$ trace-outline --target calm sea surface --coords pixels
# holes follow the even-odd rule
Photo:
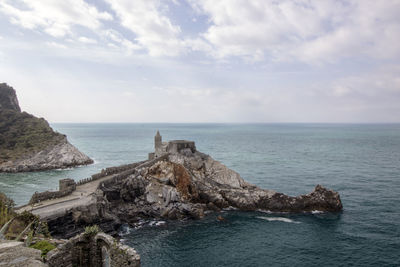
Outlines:
[[[208,154],[240,173],[244,179],[261,187],[271,189],[291,195],[309,193],[317,183],[340,192],[345,210],[339,214],[296,214],[226,211],[222,213],[228,222],[222,223],[216,220],[217,214],[209,214],[204,220],[177,222],[148,221],[136,229],[125,227],[121,230],[125,243],[134,247],[142,256],[142,266],[400,266],[400,125],[304,124],[52,124],[53,128],[67,135],[72,143],[96,161],[94,165],[74,169],[18,174],[0,174],[0,190],[15,200],[17,204],[25,204],[34,192],[57,188],[59,179],[68,177],[77,180],[87,177],[103,168],[143,160],[153,149],[153,136],[158,128],[164,139],[186,139],[195,141],[198,150]]]

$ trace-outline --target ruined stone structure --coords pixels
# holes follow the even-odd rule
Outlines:
[[[63,179],[59,180],[59,190],[62,191],[66,190],[70,191],[70,190],[74,191],[76,188],[76,184],[74,180],[70,178],[65,178],[67,179]]]
[[[180,153],[184,152],[185,150],[189,150],[193,153],[197,152],[196,151],[195,143],[193,141],[181,140],[174,140],[166,142],[162,142],[162,137],[159,132],[158,130],[154,139],[155,150],[153,153],[149,153],[149,158],[150,160],[167,154],[169,153],[173,154]]]
[[[29,204],[34,204],[46,200],[58,198],[70,195],[70,194],[76,190],[76,184],[74,180],[69,178],[65,178],[67,179],[63,179],[59,180],[59,190],[57,191],[47,191],[39,193],[40,192],[35,192],[32,196],[30,201]]]
[[[70,239],[64,244],[49,252],[47,256],[47,262],[50,267],[95,267],[99,266],[108,267],[119,267],[125,266],[140,267],[140,256],[133,248],[120,244],[112,237],[103,233],[99,233],[93,236],[83,233]]]

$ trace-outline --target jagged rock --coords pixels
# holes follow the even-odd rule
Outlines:
[[[36,267],[44,267],[48,265],[43,262],[41,258],[41,251],[33,248],[25,247],[23,242],[9,241],[0,241],[0,266],[15,267],[25,266]]]
[[[5,83],[0,83],[0,109],[8,109],[20,112],[21,111],[15,90],[11,87],[9,86]]]
[[[68,142],[66,136],[53,131],[46,120],[34,116],[25,112],[21,112],[16,94],[14,89],[4,83],[0,85],[0,152],[0,172],[21,172],[36,171],[71,167],[79,165],[84,165],[94,163],[91,159]]]
[[[156,155],[152,154],[153,159],[138,165],[132,174],[123,179],[116,179],[101,183],[91,204],[73,209],[66,213],[64,221],[54,218],[49,219],[49,229],[54,236],[61,237],[59,229],[64,227],[73,232],[87,224],[109,225],[104,227],[113,233],[122,223],[134,224],[141,218],[162,218],[171,219],[199,218],[203,217],[206,211],[214,211],[231,207],[248,211],[265,210],[277,212],[306,212],[315,210],[332,212],[341,211],[343,207],[338,193],[317,185],[312,193],[296,197],[292,197],[270,190],[262,189],[243,180],[239,174],[207,155],[195,150],[193,141],[186,146],[185,141],[180,141],[173,144],[179,144],[178,148],[174,148],[175,152]],[[56,224],[58,228],[53,232],[53,228]],[[163,142],[163,147],[169,145]]]

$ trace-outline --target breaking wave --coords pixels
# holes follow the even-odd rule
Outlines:
[[[295,221],[293,220],[288,218],[282,217],[270,217],[258,216],[257,218],[264,220],[271,221],[269,222],[276,221],[284,222],[289,223],[299,223],[301,222]]]

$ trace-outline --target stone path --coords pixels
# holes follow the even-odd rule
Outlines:
[[[69,209],[83,205],[88,205],[92,201],[94,201],[93,197],[96,190],[101,183],[111,178],[115,175],[110,175],[97,180],[92,181],[82,185],[78,185],[73,193],[67,196],[55,199],[47,200],[41,202],[36,204],[23,206],[15,212],[21,213],[24,211],[29,211],[36,215],[38,215],[43,219],[54,215],[63,214]]]
[[[95,192],[101,183],[110,179],[111,179],[120,173],[116,173],[111,175],[103,177],[97,180],[92,181],[81,185],[76,186],[76,190],[71,194],[67,196],[55,199],[47,200],[31,205],[26,205],[14,210],[18,213],[22,213],[24,211],[29,211],[36,215],[39,215],[41,219],[45,219],[50,217],[62,215],[69,209],[81,206],[85,206],[90,204],[95,201]],[[151,160],[144,161],[139,164],[131,169],[137,169],[154,164],[155,162],[163,160],[168,157],[168,154],[162,156],[155,159]],[[129,169],[121,172],[122,173],[130,170]]]

